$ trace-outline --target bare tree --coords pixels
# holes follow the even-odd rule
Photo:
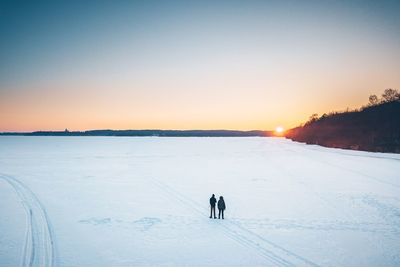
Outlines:
[[[315,113],[313,114],[309,117],[309,119],[307,123],[308,124],[312,123],[318,120],[318,114]]]
[[[369,104],[370,106],[374,106],[378,104],[379,102],[379,100],[377,96],[375,95],[370,95],[369,98]]]
[[[395,89],[387,88],[389,89],[385,89],[383,95],[382,93],[383,102],[389,102],[393,101],[398,100],[400,99],[400,93]]]

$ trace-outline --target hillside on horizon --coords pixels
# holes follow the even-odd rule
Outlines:
[[[284,136],[295,141],[304,142],[308,144],[315,144],[328,147],[377,152],[385,152],[400,153],[400,95],[398,91],[394,89],[386,89],[380,100],[375,94],[369,97],[369,104],[359,110],[340,112],[333,112],[329,114],[325,114],[320,117],[316,114],[313,114],[308,122],[301,126],[288,130]]]

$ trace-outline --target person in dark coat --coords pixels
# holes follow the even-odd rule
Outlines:
[[[218,218],[219,220],[222,213],[222,219],[224,219],[224,211],[226,208],[226,206],[224,200],[222,196],[220,196],[220,197],[217,204],[219,212]]]
[[[209,201],[210,203],[211,210],[210,213],[210,217],[208,218],[212,218],[213,213],[214,215],[214,219],[216,219],[216,215],[215,210],[216,203],[217,201],[214,194],[213,194]]]

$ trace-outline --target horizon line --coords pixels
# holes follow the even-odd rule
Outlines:
[[[22,134],[27,133],[34,133],[47,132],[52,133],[50,132],[57,133],[80,133],[96,131],[178,131],[182,132],[187,131],[222,131],[243,132],[273,132],[276,130],[265,130],[255,129],[249,130],[227,129],[174,129],[167,129],[153,128],[131,129],[111,129],[107,128],[99,129],[75,130],[68,130],[68,128],[67,128],[63,130],[44,130],[22,131],[0,131],[0,134],[11,133],[18,133]]]

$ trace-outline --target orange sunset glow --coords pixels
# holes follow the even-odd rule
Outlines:
[[[3,61],[0,70],[0,131],[73,130],[104,129],[201,129],[275,130],[277,124],[287,130],[306,121],[311,114],[358,107],[366,102],[367,96],[388,87],[400,88],[400,38],[397,32],[399,19],[390,9],[379,12],[367,5],[363,9],[342,3],[327,3],[305,4],[290,13],[291,7],[279,2],[269,3],[215,4],[212,10],[200,4],[171,7],[163,5],[129,5],[117,8],[99,5],[76,14],[68,8],[64,16],[57,17],[58,8],[52,11],[56,14],[10,9],[4,8],[2,37],[6,40],[2,46]]]

